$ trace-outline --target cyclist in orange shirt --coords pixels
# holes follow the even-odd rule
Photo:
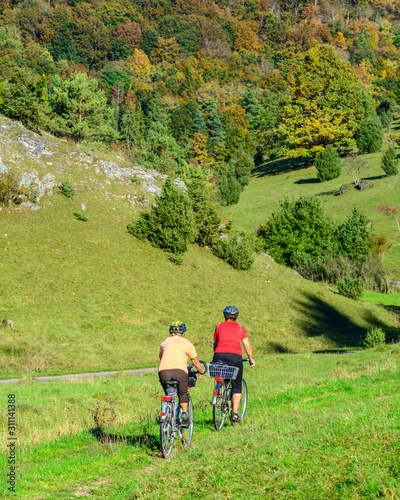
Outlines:
[[[160,363],[158,373],[160,382],[164,389],[163,381],[177,380],[179,382],[178,391],[179,403],[182,409],[181,418],[181,424],[184,428],[189,425],[190,420],[187,414],[187,408],[189,401],[188,390],[188,376],[187,361],[189,357],[200,375],[204,373],[196,352],[195,348],[191,342],[184,338],[186,330],[186,324],[177,322],[170,325],[169,329],[170,337],[163,341],[160,347],[159,355]]]

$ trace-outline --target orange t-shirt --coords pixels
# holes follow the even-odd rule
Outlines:
[[[195,348],[190,341],[180,336],[172,336],[174,337],[169,337],[162,343],[160,348],[163,353],[162,359],[161,359],[158,371],[172,369],[180,369],[187,372],[187,362],[188,358],[192,359],[196,357],[197,355]]]

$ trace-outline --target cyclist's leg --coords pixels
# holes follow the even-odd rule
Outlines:
[[[232,411],[234,414],[238,414],[239,407],[242,395],[242,388],[243,368],[243,364],[242,359],[235,361],[234,367],[236,365],[239,369],[236,379],[232,381]]]

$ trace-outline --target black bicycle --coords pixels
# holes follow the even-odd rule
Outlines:
[[[236,379],[239,369],[240,368],[220,363],[212,363],[208,365],[209,369],[209,376],[215,378],[216,384],[214,389],[212,402],[213,408],[213,423],[216,430],[220,431],[223,427],[225,423],[227,415],[231,416],[232,410],[232,380]],[[244,417],[247,409],[248,393],[247,385],[243,377],[242,380],[242,394],[238,414],[241,421]],[[250,358],[247,358],[242,361],[244,362],[248,361],[250,364]]]
[[[177,389],[179,385],[178,381],[172,380],[163,382],[165,391],[165,395],[161,396],[162,408],[161,406],[160,429],[160,445],[162,454],[165,458],[169,458],[172,452],[174,443],[176,438],[181,440],[183,447],[189,447],[192,441],[194,423],[193,416],[193,402],[189,393],[189,402],[187,410],[187,414],[189,418],[189,424],[183,428],[181,421],[181,416],[182,410],[179,404]],[[188,365],[188,371],[189,379],[188,386],[188,390],[196,385],[197,377],[197,372],[194,365]],[[205,362],[199,361],[204,367],[204,374],[207,370],[207,366]]]

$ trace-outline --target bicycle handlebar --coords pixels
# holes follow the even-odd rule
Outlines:
[[[208,367],[207,363],[201,360],[199,360],[200,363],[203,367],[203,374],[206,374],[208,371]],[[193,364],[189,364],[191,365],[188,365],[188,370],[195,374],[199,373],[196,368]]]
[[[249,362],[250,366],[253,366],[250,360],[250,358],[243,358],[242,361],[245,362]]]

